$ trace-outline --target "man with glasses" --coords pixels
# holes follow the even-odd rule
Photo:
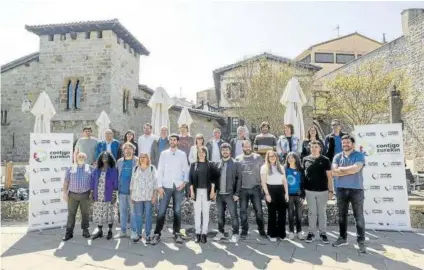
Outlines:
[[[330,161],[331,162],[336,154],[343,152],[341,138],[345,135],[347,135],[347,133],[341,131],[341,124],[339,120],[335,119],[333,119],[331,123],[332,129],[332,133],[327,135],[325,139],[325,143],[326,155]]]

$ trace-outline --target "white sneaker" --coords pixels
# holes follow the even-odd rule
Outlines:
[[[132,231],[131,234],[131,238],[130,236],[131,240],[137,240],[138,238],[138,236],[136,232]]]
[[[125,233],[121,231],[120,233],[115,236],[115,238],[124,238],[128,236],[127,233]]]
[[[237,243],[239,239],[239,236],[235,234],[233,234],[230,240],[231,243]]]
[[[271,242],[277,242],[277,238],[274,237],[270,237],[269,240]]]
[[[215,241],[219,241],[224,238],[225,238],[224,234],[219,232],[217,234],[213,239]]]
[[[298,233],[297,232],[297,236],[299,240],[304,240],[305,239],[305,235],[303,231],[302,231]]]
[[[293,232],[289,232],[288,237],[289,240],[293,240],[295,238],[295,234]]]

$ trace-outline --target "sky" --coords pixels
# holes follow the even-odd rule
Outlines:
[[[401,10],[409,8],[424,8],[424,2],[273,2],[223,1],[216,2],[204,1],[139,1],[121,0],[117,1],[81,0],[46,0],[36,1],[2,0],[0,11],[0,27],[1,39],[0,64],[2,65],[21,57],[39,50],[38,36],[25,30],[25,25],[49,24],[91,20],[101,20],[117,18],[152,54],[141,57],[139,82],[154,89],[160,86],[164,87],[171,96],[182,96],[195,101],[195,93],[214,86],[212,74],[213,70],[257,54],[267,52],[286,57],[293,58],[313,44],[337,37],[337,24],[340,28],[340,35],[346,35],[356,31],[371,38],[381,41],[384,32],[388,41],[392,40],[402,35],[401,18]]]

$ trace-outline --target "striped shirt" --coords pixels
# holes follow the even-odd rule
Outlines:
[[[75,193],[83,193],[89,191],[90,189],[91,174],[92,170],[91,166],[87,165],[85,165],[82,167],[73,165],[73,166],[67,169],[65,176],[65,183],[68,183],[68,191]]]
[[[265,134],[260,134],[256,136],[253,145],[253,150],[259,154],[265,156],[268,150],[276,150],[277,142],[276,137],[273,135],[269,133]]]

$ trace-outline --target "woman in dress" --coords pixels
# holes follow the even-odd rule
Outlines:
[[[287,203],[289,199],[287,182],[283,166],[280,164],[277,153],[273,150],[269,150],[266,155],[265,159],[265,163],[261,168],[261,183],[265,194],[265,198],[268,208],[268,231],[267,233],[271,242],[276,242],[278,237],[283,240],[286,236],[286,231],[285,227],[286,219],[286,213]]]
[[[191,198],[194,200],[195,219],[196,243],[206,243],[208,230],[210,200],[215,198],[215,185],[214,181],[219,178],[219,172],[213,163],[208,161],[208,152],[206,147],[202,146],[197,150],[198,156],[196,162],[191,164],[189,173],[190,189]],[[203,220],[200,219],[203,215]]]
[[[195,145],[192,146],[190,150],[189,157],[189,163],[192,164],[196,162],[197,162],[198,156],[198,149],[199,149],[205,145],[205,139],[203,135],[201,134],[197,134],[195,138]]]
[[[321,145],[322,149],[322,153],[323,155],[326,151],[324,148],[324,144],[323,142],[320,138],[316,128],[313,126],[312,126],[308,129],[307,134],[307,136],[306,137],[302,143],[301,160],[303,160],[303,158],[310,155],[311,154],[310,143],[313,142],[318,141]]]
[[[133,172],[130,187],[130,195],[132,207],[131,206],[132,214],[131,220],[132,226],[132,231],[131,238],[133,242],[137,242],[141,239],[142,233],[142,224],[144,218],[145,220],[145,228],[146,244],[150,244],[151,240],[150,236],[152,225],[152,217],[153,207],[156,203],[158,186],[156,174],[156,168],[151,163],[149,155],[146,153],[141,153],[138,159],[138,163]]]
[[[114,215],[114,206],[117,197],[116,192],[118,189],[118,172],[115,166],[115,161],[112,155],[109,152],[105,151],[99,155],[97,162],[97,166],[92,173],[91,180],[91,189],[93,193],[93,222],[98,225],[92,236],[93,240],[103,236],[103,225],[108,224],[108,231],[107,238],[108,240],[112,238],[112,230]]]

